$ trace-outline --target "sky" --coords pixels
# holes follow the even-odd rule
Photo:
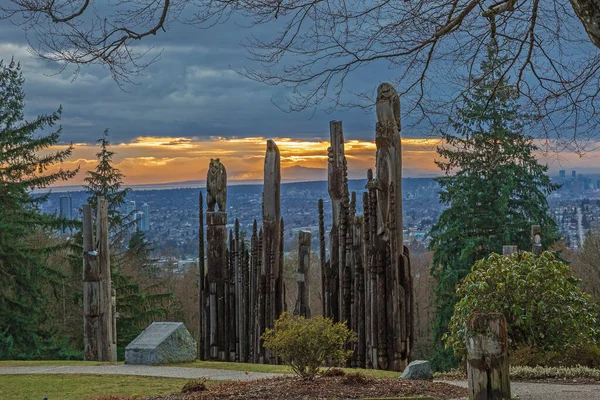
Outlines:
[[[249,80],[235,71],[251,65],[241,43],[252,31],[231,23],[204,30],[177,24],[142,44],[162,49],[162,56],[132,83],[120,88],[112,79],[107,69],[96,66],[83,69],[75,80],[69,67],[60,74],[58,65],[33,58],[29,51],[25,33],[5,20],[0,20],[0,59],[8,60],[12,57],[21,63],[26,82],[26,117],[30,119],[39,114],[53,112],[62,104],[63,108],[61,146],[72,142],[76,148],[64,168],[81,167],[81,172],[71,181],[60,184],[76,185],[81,183],[86,171],[95,167],[96,142],[106,128],[115,154],[114,165],[125,173],[125,184],[150,184],[205,179],[210,158],[220,158],[227,169],[229,180],[257,180],[261,178],[267,138],[274,138],[282,152],[282,179],[287,180],[309,180],[326,179],[329,120],[343,120],[350,179],[366,177],[366,169],[374,166],[375,154],[374,135],[376,119],[373,109],[354,109],[329,112],[319,109],[291,113],[282,111],[275,104],[285,105],[285,98],[291,94],[286,88],[269,86]],[[440,143],[428,132],[402,129],[404,176],[415,177],[440,175],[435,163],[435,146]],[[540,159],[550,165],[551,174],[560,169],[577,169],[580,173],[600,171],[600,151],[581,156],[571,153],[551,154]],[[374,93],[381,82],[394,79],[394,71],[382,66],[373,65],[350,76],[351,90],[370,90]]]

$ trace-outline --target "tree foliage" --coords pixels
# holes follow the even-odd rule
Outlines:
[[[393,75],[381,77],[384,81],[395,77],[407,111],[419,122],[436,123],[435,115],[452,113],[454,103],[476,86],[470,74],[486,56],[485,44],[494,39],[499,41],[506,60],[499,68],[502,75],[516,77],[515,87],[525,99],[530,111],[550,118],[539,120],[548,138],[561,140],[560,144],[568,146],[597,133],[598,115],[595,111],[600,94],[598,82],[600,76],[600,5],[598,0],[503,0],[495,2],[479,0],[404,1],[288,0],[144,0],[92,6],[93,2],[66,0],[9,0],[0,9],[0,14],[27,30],[34,51],[38,56],[67,65],[101,64],[107,67],[118,82],[125,82],[155,60],[156,53],[148,52],[148,47],[134,45],[162,33],[176,23],[208,28],[233,16],[243,16],[247,25],[261,25],[262,29],[272,30],[272,34],[252,36],[244,43],[249,55],[261,67],[244,73],[251,78],[272,85],[290,86],[290,106],[295,111],[330,101],[334,106],[348,103],[346,96],[360,92],[348,78],[375,65],[383,65],[395,70]]]
[[[456,305],[450,324],[450,332],[445,338],[446,344],[459,356],[465,356],[465,321],[473,313],[501,312],[506,319],[510,346],[514,349],[523,346],[544,351],[562,352],[565,348],[594,344],[600,332],[597,326],[596,307],[588,295],[583,293],[579,286],[580,280],[575,278],[570,268],[550,252],[545,252],[539,257],[530,252],[522,252],[507,256],[493,254],[485,259],[478,261],[458,288],[457,295],[460,300]]]
[[[41,214],[37,206],[46,199],[45,195],[34,197],[30,190],[44,188],[53,183],[68,180],[76,174],[77,170],[48,171],[59,165],[71,154],[72,146],[53,152],[48,149],[59,142],[60,128],[47,134],[41,133],[45,130],[52,130],[60,119],[61,109],[51,114],[41,115],[30,121],[24,120],[25,94],[23,90],[24,78],[19,65],[13,60],[7,64],[0,61],[0,301],[0,358],[29,358],[56,357],[60,349],[53,327],[44,307],[47,300],[44,286],[56,286],[61,274],[48,266],[47,259],[60,245],[42,245],[33,241],[33,232],[42,231],[50,236],[67,222],[54,216]]]
[[[448,324],[456,299],[455,287],[469,272],[476,261],[494,252],[502,253],[502,245],[515,245],[522,249],[529,249],[531,245],[531,225],[541,225],[544,249],[560,238],[556,224],[548,213],[549,207],[545,197],[557,188],[546,175],[547,166],[541,165],[535,158],[536,146],[532,137],[524,134],[524,125],[530,118],[521,112],[518,102],[519,94],[500,73],[496,66],[504,61],[498,55],[494,42],[488,48],[488,59],[482,64],[482,74],[478,80],[473,96],[465,97],[461,107],[451,121],[453,130],[441,133],[444,144],[436,149],[440,158],[436,162],[445,175],[436,179],[440,187],[440,201],[447,206],[430,232],[432,239],[430,247],[434,252],[432,272],[438,283],[436,290],[436,319],[434,327],[435,340],[438,344],[442,336],[448,329]],[[451,355],[441,349],[433,364],[439,368],[445,368],[444,362],[451,359]]]
[[[294,315],[285,311],[276,321],[273,329],[267,328],[262,336],[265,348],[272,350],[288,364],[297,375],[306,380],[312,380],[326,361],[329,366],[338,366],[343,364],[353,352],[347,349],[347,344],[356,339],[355,333],[348,329],[344,323],[335,323],[330,319],[319,316],[308,319],[298,315]]]

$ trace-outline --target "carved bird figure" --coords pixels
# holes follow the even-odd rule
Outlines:
[[[382,127],[395,126],[398,132],[400,131],[400,101],[396,90],[390,83],[381,83],[377,89],[376,110],[377,117],[379,123]]]

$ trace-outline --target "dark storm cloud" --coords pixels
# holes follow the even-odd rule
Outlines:
[[[272,102],[282,103],[285,108],[285,99],[290,93],[286,87],[273,87],[252,81],[234,72],[245,67],[253,67],[240,43],[251,32],[264,37],[270,35],[266,27],[251,31],[231,22],[205,30],[172,23],[167,31],[140,43],[143,50],[154,45],[156,52],[162,50],[161,58],[144,71],[144,75],[135,78],[136,85],[125,85],[122,91],[112,79],[107,70],[98,66],[84,67],[76,79],[72,79],[72,67],[57,75],[58,66],[34,58],[28,53],[25,32],[6,21],[0,21],[0,57],[6,60],[12,57],[21,62],[26,80],[27,116],[50,112],[63,105],[63,140],[67,142],[93,142],[106,128],[110,129],[113,143],[126,142],[138,136],[206,137],[211,136],[236,137],[257,136],[300,137],[328,137],[328,120],[343,119],[348,138],[370,139],[375,117],[360,110],[341,111],[328,114],[320,110],[309,110],[298,113],[286,113],[277,108]],[[364,80],[378,85],[378,80],[373,80],[371,71],[355,75],[356,87],[362,87]]]

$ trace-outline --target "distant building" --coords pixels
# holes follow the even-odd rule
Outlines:
[[[143,230],[142,226],[143,220],[143,212],[136,212],[133,214],[134,228],[136,230]]]
[[[576,172],[574,169],[572,172],[572,178],[576,178],[577,176]]]
[[[132,214],[136,209],[136,202],[134,201],[128,201],[126,207],[126,214],[127,216],[132,215]]]
[[[150,218],[149,205],[145,202],[142,206],[142,213],[143,213],[142,217],[141,230],[144,231],[149,231],[150,223]]]
[[[72,200],[71,196],[65,195],[64,195],[60,197],[60,206],[59,215],[68,219],[72,219]]]
[[[560,178],[565,178],[566,176],[566,171],[564,170],[560,170],[559,173]]]
[[[60,197],[59,204],[59,216],[71,220],[72,218],[72,200],[71,196],[64,195]],[[70,233],[70,228],[63,227],[61,230],[61,234]]]

